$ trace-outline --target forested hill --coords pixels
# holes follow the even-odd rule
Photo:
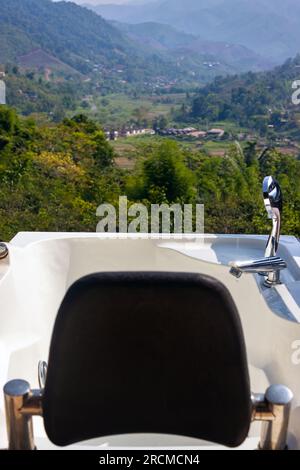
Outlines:
[[[214,82],[202,88],[192,102],[191,113],[192,117],[198,119],[207,119],[213,121],[233,120],[246,127],[253,127],[262,131],[268,126],[279,127],[284,124],[290,127],[297,126],[297,113],[299,113],[299,106],[295,106],[292,102],[292,95],[294,91],[292,87],[293,82],[300,79],[300,54],[293,59],[289,59],[281,66],[276,67],[271,71],[260,73],[248,73],[225,78],[217,78]]]
[[[131,76],[138,67],[140,75],[152,75],[163,71],[168,72],[169,65],[157,57],[150,57],[138,45],[133,43],[127,36],[92,11],[69,2],[53,2],[49,0],[0,0],[0,64],[18,62],[19,57],[39,48],[80,72],[85,73],[92,71],[96,64],[104,68],[123,67],[125,71],[131,71]]]

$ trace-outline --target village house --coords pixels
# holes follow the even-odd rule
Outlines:
[[[5,105],[6,103],[6,86],[4,81],[2,80],[0,80],[0,105]]]
[[[216,128],[211,128],[207,133],[207,135],[213,137],[217,138],[221,138],[223,137],[225,133],[224,129]]]

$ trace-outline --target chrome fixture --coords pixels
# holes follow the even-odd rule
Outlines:
[[[35,450],[32,416],[43,416],[42,402],[43,398],[43,389],[31,390],[29,383],[24,380],[11,380],[4,387],[4,393],[8,441],[8,450]],[[291,390],[283,385],[271,385],[267,390],[265,394],[261,393],[251,394],[252,410],[252,421],[258,421],[262,422],[262,426],[259,447],[260,450],[283,450],[287,449],[287,435],[290,413],[291,404],[293,397]]]
[[[34,441],[32,417],[37,415],[42,416],[42,390],[31,390],[28,382],[24,380],[13,380],[4,385],[4,398],[5,402],[6,418],[8,441],[8,446],[9,450],[35,450],[35,445]]]
[[[35,448],[33,429],[32,416],[42,416],[42,396],[46,378],[47,370],[47,363],[44,361],[39,361],[38,366],[38,378],[40,389],[31,390],[30,385],[26,380],[13,380],[7,383],[4,387],[4,394],[8,440],[8,445],[10,450],[34,450]]]
[[[9,253],[8,248],[6,244],[2,242],[0,242],[0,260],[5,258],[7,257]]]
[[[267,243],[265,253],[265,257],[271,257],[276,255],[278,249],[280,233],[281,219],[281,215],[283,203],[281,189],[277,181],[271,176],[266,176],[263,181],[263,194],[265,207],[268,214],[268,218],[272,220],[273,225],[272,230]]]
[[[42,389],[46,388],[45,387],[46,380],[47,370],[48,367],[46,362],[44,361],[39,361],[38,366],[38,375],[39,387]]]
[[[286,268],[287,264],[279,257],[268,257],[259,259],[240,262],[230,262],[229,265],[231,266],[230,273],[237,278],[240,278],[243,273],[259,273],[257,274],[269,275],[265,282],[268,283],[269,281],[269,276],[274,274],[278,274],[281,270]],[[273,286],[273,280],[271,284]]]
[[[259,442],[259,449],[264,450],[283,450],[287,449],[287,435],[291,404],[293,397],[291,390],[285,386],[277,384],[278,385],[271,385],[267,390],[265,394],[252,394],[252,400],[253,410],[252,421],[262,421],[260,444]]]
[[[262,189],[265,207],[269,218],[272,219],[272,230],[267,242],[265,253],[265,257],[260,259],[240,262],[238,261],[228,263],[231,266],[230,273],[237,278],[241,277],[242,273],[255,273],[266,276],[264,284],[265,286],[270,287],[280,284],[280,271],[286,268],[287,265],[282,258],[276,256],[279,244],[281,220],[281,215],[283,203],[282,192],[278,182],[271,176],[264,177]]]

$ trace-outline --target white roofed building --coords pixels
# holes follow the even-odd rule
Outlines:
[[[4,81],[2,80],[0,80],[0,105],[5,105],[6,103],[6,86]]]

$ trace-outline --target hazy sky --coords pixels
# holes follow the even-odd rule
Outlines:
[[[75,3],[82,4],[94,4],[96,5],[108,3],[113,4],[118,4],[127,3],[130,1],[128,0],[71,0],[75,2]]]
[[[116,4],[137,3],[149,3],[154,1],[156,0],[67,0],[65,1],[70,1],[74,3],[81,4],[99,5],[100,4]],[[60,0],[52,0],[55,1],[62,1]]]
[[[81,4],[99,5],[100,4],[118,4],[135,3],[139,4],[140,3],[148,3],[156,1],[154,0],[68,0],[66,1],[71,1],[80,5]],[[59,0],[53,0],[56,1],[61,1]]]

